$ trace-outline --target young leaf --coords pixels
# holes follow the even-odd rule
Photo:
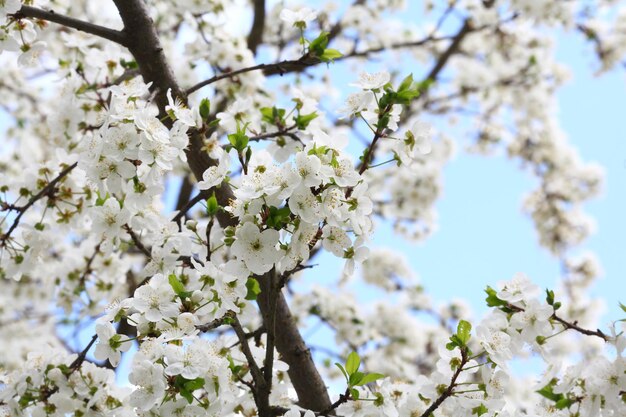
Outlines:
[[[358,390],[354,388],[350,388],[350,392],[352,399],[357,400],[359,399],[360,395]]]
[[[371,374],[366,374],[358,383],[353,385],[360,386],[362,386],[375,381],[381,379],[385,377],[385,375],[378,373],[369,373]]]
[[[207,207],[206,212],[207,210],[207,215],[212,216],[216,215],[219,209],[219,205],[216,198],[215,193],[216,192],[213,192],[211,197],[209,197],[206,201]]]
[[[309,50],[316,56],[321,57],[325,50],[328,43],[328,39],[329,33],[327,32],[322,32],[317,38],[310,42],[309,46]]]
[[[294,120],[298,129],[300,130],[304,130],[307,128],[311,121],[318,117],[318,113],[314,112],[307,115],[299,115],[294,117]]]
[[[343,55],[342,53],[337,50],[333,49],[325,49],[323,53],[321,54],[320,59],[324,62],[331,62],[338,58],[342,57]]]
[[[356,386],[360,383],[364,376],[363,372],[356,371],[350,375],[348,383],[350,387]]]
[[[261,291],[259,283],[255,278],[248,278],[247,282],[246,283],[247,292],[246,296],[246,300],[256,300],[258,295]]]
[[[339,363],[335,363],[335,365],[339,368],[346,379],[346,382],[350,381],[347,373],[343,366]]]
[[[178,295],[180,295],[185,292],[185,290],[184,286],[177,276],[175,274],[171,274],[168,276],[168,280],[175,293]]]
[[[489,286],[484,290],[487,294],[486,302],[489,307],[495,307],[502,306],[508,304],[503,300],[499,299],[496,294],[498,293],[494,290],[494,289]]]
[[[210,100],[206,98],[203,98],[201,102],[199,108],[199,112],[203,120],[208,120],[208,119],[210,115]]]
[[[358,371],[358,369],[360,365],[360,358],[357,352],[351,352],[348,356],[348,357],[346,361],[346,366],[345,368],[349,376],[350,375],[351,375]]]
[[[402,92],[409,89],[413,84],[413,78],[412,74],[409,74],[408,76],[404,78],[397,90],[398,92]]]
[[[460,320],[457,327],[457,331],[456,335],[457,335],[459,341],[464,345],[466,345],[470,338],[470,332],[472,327],[470,323],[464,320]]]

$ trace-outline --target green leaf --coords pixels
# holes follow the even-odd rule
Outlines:
[[[236,133],[230,134],[227,136],[229,141],[234,148],[238,151],[241,152],[246,148],[248,144],[249,138],[243,131],[239,131]]]
[[[356,386],[360,383],[364,376],[364,373],[357,371],[356,371],[350,375],[348,383],[350,387]]]
[[[259,283],[255,278],[249,277],[246,283],[247,292],[246,296],[246,300],[256,300],[258,295],[262,292],[261,291]]]
[[[204,379],[200,377],[199,377],[192,380],[190,380],[186,382],[185,381],[184,388],[190,391],[194,391],[203,387],[205,383]]]
[[[189,380],[185,378],[180,375],[177,375],[174,381],[174,387],[178,389],[181,396],[186,399],[188,403],[192,403],[193,399],[193,391],[203,387],[206,381],[202,378],[197,378],[193,380]]]
[[[366,374],[358,383],[353,385],[362,386],[375,381],[381,379],[385,377],[385,375],[378,373],[369,373],[371,374]]]
[[[413,78],[412,74],[410,74],[406,77],[405,77],[399,86],[397,90],[398,92],[402,92],[406,90],[410,89],[414,82],[413,83]]]
[[[284,117],[286,113],[285,109],[274,107],[264,107],[260,109],[262,116],[262,121],[272,125],[285,125]]]
[[[131,61],[127,61],[123,59],[121,59],[120,62],[121,66],[125,69],[138,69],[138,65],[136,61],[132,60]]]
[[[409,105],[412,100],[420,95],[420,92],[415,88],[413,89],[411,89],[400,92],[397,93],[394,100],[394,104],[396,104]]]
[[[626,312],[626,305],[625,305],[620,302],[619,301],[619,305],[622,310],[622,311]]]
[[[219,125],[220,121],[220,119],[215,119],[206,126],[211,129],[217,127]]]
[[[346,366],[345,368],[349,376],[350,375],[351,375],[358,371],[358,369],[360,365],[360,358],[357,352],[351,352],[348,356],[347,360],[346,361]]]
[[[280,230],[281,228],[291,220],[291,212],[288,206],[279,208],[272,206],[269,209],[269,215],[266,221],[267,226]]]
[[[488,413],[488,409],[484,404],[480,404],[479,406],[472,409],[472,414],[474,415],[480,416],[484,414]]]
[[[342,53],[337,50],[328,48],[330,49],[324,49],[324,52],[320,55],[320,59],[324,62],[331,62],[338,58],[342,57],[343,55]]]
[[[309,51],[314,55],[318,57],[322,56],[328,44],[328,40],[329,32],[322,32],[317,38],[310,42],[309,47]]]
[[[358,390],[354,388],[350,388],[350,392],[351,396],[354,400],[358,400],[360,396],[359,392]]]
[[[457,331],[456,336],[457,334],[458,339],[462,344],[463,346],[467,345],[467,344],[470,339],[470,335],[471,329],[472,327],[470,323],[464,320],[460,320],[457,327]]]
[[[104,197],[101,197],[99,192],[98,191],[97,196],[95,203],[95,206],[103,206],[106,201],[110,196],[108,192],[106,194]]]
[[[553,378],[548,384],[541,389],[537,391],[535,391],[544,397],[555,402],[557,402],[563,399],[564,398],[563,394],[557,394],[553,392],[553,389],[557,382],[558,382],[556,378]]]
[[[486,302],[489,307],[494,307],[503,306],[507,304],[506,301],[502,300],[497,297],[497,293],[494,289],[489,286],[484,290],[487,294]]]
[[[346,379],[346,382],[348,382],[349,378],[347,373],[343,366],[339,363],[335,363],[335,365],[339,368]]]
[[[177,276],[175,274],[171,274],[168,276],[168,280],[175,293],[180,296],[181,294],[185,292],[185,290],[184,286]]]
[[[556,400],[555,407],[558,409],[563,409],[567,408],[573,404],[575,403],[575,401],[571,399],[567,398],[563,398],[557,401]]]
[[[199,112],[203,120],[208,120],[208,119],[210,115],[210,101],[208,98],[204,98],[201,102],[199,108]]]
[[[554,291],[547,289],[546,290],[546,300],[547,304],[552,305],[554,304]]]
[[[311,121],[318,117],[318,113],[314,112],[307,115],[303,115],[299,114],[299,115],[294,117],[294,120],[298,129],[303,130],[307,128]]]
[[[212,216],[216,215],[220,208],[216,197],[215,192],[213,192],[211,197],[209,197],[206,201],[207,207],[206,212],[207,210],[207,215]]]

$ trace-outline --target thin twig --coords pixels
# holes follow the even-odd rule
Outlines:
[[[17,215],[8,231],[0,237],[0,246],[3,246],[18,225],[21,218],[25,212],[41,198],[47,195],[49,196],[55,192],[54,187],[76,167],[78,163],[76,162],[63,170],[39,192],[34,196],[29,199],[28,203],[23,206],[14,208],[12,209],[18,211],[18,215]]]
[[[450,383],[443,393],[433,402],[430,406],[420,417],[430,417],[435,410],[448,398],[453,395],[453,391],[456,385],[456,381],[464,367],[469,360],[466,348],[461,348],[461,362],[452,377]]]
[[[127,223],[123,227],[127,232],[130,236],[132,240],[135,245],[144,255],[150,259],[152,259],[151,251],[142,243],[139,237],[132,229]]]
[[[55,13],[53,10],[45,10],[29,6],[22,6],[19,11],[11,16],[16,19],[29,18],[34,18],[52,22],[81,31],[95,35],[122,45],[126,45],[126,37],[123,32],[105,27],[60,14]]]
[[[73,372],[77,370],[82,364],[85,360],[86,358],[86,354],[96,341],[98,337],[97,334],[93,335],[91,340],[87,346],[78,354],[78,356],[70,365],[71,372]]]

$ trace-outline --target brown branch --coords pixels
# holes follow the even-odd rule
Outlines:
[[[231,317],[231,324],[240,342],[242,351],[247,360],[254,384],[251,388],[254,399],[258,409],[258,413],[259,417],[268,417],[272,416],[271,408],[269,402],[270,387],[267,383],[261,370],[255,360],[250,349],[246,335],[237,317],[233,314]]]
[[[188,175],[185,175],[179,190],[179,193],[175,209],[180,211],[188,202],[190,197],[193,190],[193,185]]]
[[[434,401],[431,405],[420,417],[431,417],[433,412],[448,398],[453,395],[453,391],[456,385],[456,381],[464,367],[469,360],[466,348],[461,348],[461,362],[452,377],[450,383],[443,393]]]
[[[28,203],[20,207],[13,207],[10,209],[18,211],[18,215],[17,215],[8,231],[0,237],[0,247],[4,246],[5,242],[9,239],[11,234],[17,227],[21,218],[26,211],[40,199],[46,196],[51,197],[55,192],[55,186],[62,180],[77,166],[77,162],[76,162],[69,166],[68,166],[63,170],[38,193],[29,199]]]
[[[261,134],[255,136],[249,137],[249,142],[256,142],[277,137],[287,136],[296,141],[302,143],[302,140],[294,133],[288,131],[295,128],[295,126],[289,128],[272,132]]]
[[[87,346],[78,354],[78,356],[70,365],[71,372],[73,372],[77,370],[82,364],[85,361],[87,352],[93,345],[97,339],[98,335],[93,335],[91,340]]]
[[[253,0],[254,6],[254,16],[253,23],[251,29],[247,38],[247,45],[250,50],[255,54],[259,45],[263,42],[263,34],[265,26],[265,0]]]
[[[34,18],[52,22],[97,36],[114,42],[122,45],[126,45],[126,37],[123,32],[98,25],[67,16],[55,13],[53,10],[45,10],[29,6],[22,6],[19,11],[11,16],[16,19],[29,18]]]
[[[567,329],[574,330],[582,334],[589,336],[594,336],[603,339],[605,342],[609,340],[608,336],[598,329],[594,331],[583,328],[579,326],[576,321],[572,323],[565,320],[558,316],[554,313],[551,318],[563,325]]]
[[[268,308],[267,321],[264,322],[267,331],[266,346],[266,354],[264,364],[264,375],[266,383],[271,391],[273,368],[276,328],[276,316],[277,294],[281,291],[277,286],[277,276],[275,268],[272,268],[267,275],[269,282],[269,290],[270,292],[268,296],[269,304]]]
[[[182,219],[186,214],[194,205],[203,200],[209,197],[208,190],[201,190],[197,195],[186,203],[179,211],[176,215],[172,220],[180,225]]]
[[[351,398],[351,393],[349,388],[347,388],[345,392],[346,393],[340,394],[340,395],[338,399],[329,407],[325,410],[320,413],[320,415],[324,416],[329,414],[335,410],[338,407],[343,404],[348,402]]]
[[[208,323],[201,325],[196,326],[196,330],[197,329],[202,332],[207,332],[211,330],[213,330],[223,325],[234,316],[230,313],[228,313],[223,317],[215,319]]]
[[[309,66],[315,65],[322,61],[317,58],[313,57],[307,53],[297,60],[285,60],[277,63],[267,64],[264,63],[249,67],[223,73],[212,77],[196,84],[186,90],[187,95],[191,94],[204,87],[221,80],[225,79],[229,79],[241,74],[254,71],[263,70],[265,74],[284,73],[290,72],[288,68],[305,68]]]
[[[451,56],[455,54],[458,50],[462,41],[467,34],[471,32],[471,24],[469,19],[466,19],[461,27],[446,50],[440,55],[435,64],[425,79],[435,82],[437,78],[442,69],[444,68]]]
[[[132,229],[127,223],[123,227],[127,232],[130,236],[132,240],[135,245],[148,259],[152,259],[151,252],[141,241],[139,237]]]
[[[153,83],[151,87],[156,93],[156,102],[160,111],[164,116],[167,103],[166,91],[171,88],[173,96],[185,101],[185,95],[178,85],[166,60],[157,33],[144,2],[140,0],[114,0],[125,27],[124,33],[128,34],[128,47],[137,62],[144,81]],[[289,375],[302,406],[314,410],[324,410],[331,404],[326,387],[301,336],[283,294],[279,293],[276,308],[276,328],[281,330],[276,336],[276,346],[282,358],[289,366]],[[200,181],[205,170],[216,164],[203,149],[205,135],[199,131],[191,131],[190,136],[190,144],[186,151],[189,165],[196,178]],[[224,183],[215,189],[216,197],[220,206],[226,206],[234,196],[230,184]],[[224,212],[219,212],[216,217],[222,227],[237,225],[238,220]],[[259,305],[263,315],[267,314],[266,305],[261,300],[267,288],[262,279]],[[225,107],[226,103],[222,102],[217,107]]]
[[[325,384],[316,367],[310,352],[299,331],[282,291],[278,291],[276,298],[275,327],[281,331],[276,332],[276,347],[281,355],[281,359],[289,365],[288,375],[298,395],[299,405],[304,408],[315,411],[326,410],[331,404]],[[269,322],[268,312],[270,303],[269,294],[270,280],[266,274],[258,278],[262,292],[258,296],[258,302],[266,327]]]

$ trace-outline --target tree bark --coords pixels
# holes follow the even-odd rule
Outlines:
[[[178,84],[165,56],[156,31],[145,4],[142,0],[113,0],[125,26],[123,32],[126,38],[126,45],[136,60],[144,81],[153,83],[151,87],[156,94],[156,102],[160,111],[164,112],[167,101],[166,93],[170,88],[174,97],[186,99]],[[289,374],[299,399],[301,406],[316,411],[326,410],[331,404],[325,384],[318,371],[307,347],[299,332],[283,294],[279,292],[276,298],[276,315],[275,320],[276,336],[276,347],[282,358],[289,366]],[[195,131],[190,134],[190,144],[186,152],[190,169],[198,180],[202,180],[202,175],[206,169],[217,164],[202,149],[204,137],[202,133]],[[262,290],[259,296],[259,307],[264,318],[268,317],[270,285],[267,274],[258,278]],[[234,196],[231,188],[226,182],[215,190],[219,204],[225,206]],[[238,220],[224,213],[218,216],[218,220],[223,227],[237,224]]]

